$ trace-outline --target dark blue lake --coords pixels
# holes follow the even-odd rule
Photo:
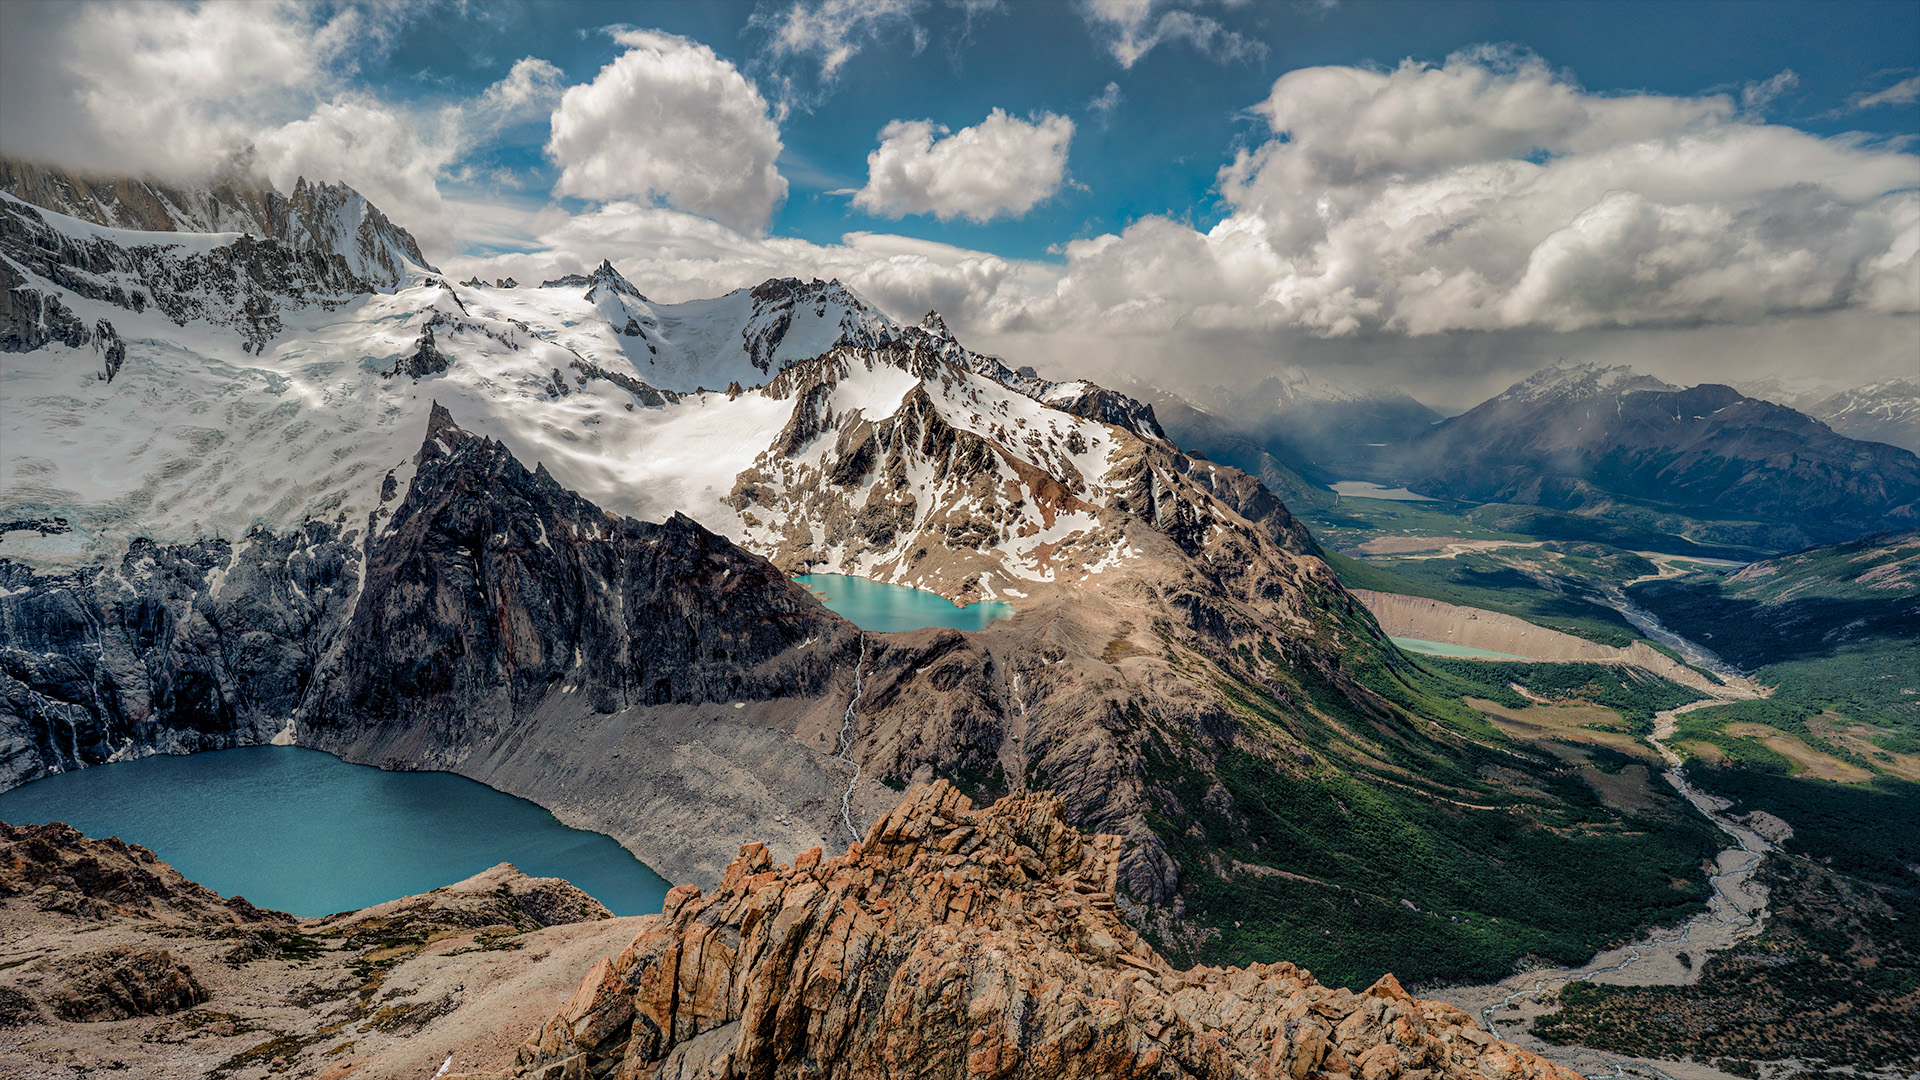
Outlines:
[[[983,601],[961,607],[933,592],[883,583],[855,576],[832,574],[807,574],[794,578],[819,596],[825,606],[861,628],[878,632],[897,632],[933,626],[972,631],[983,629],[996,620],[1012,617],[1013,605],[999,601]]]
[[[310,917],[351,910],[448,885],[505,861],[534,877],[564,877],[621,916],[658,912],[669,884],[608,836],[566,827],[543,807],[451,773],[394,772],[348,763],[319,751],[289,746],[262,746],[181,756],[157,756],[50,776],[0,794],[0,819],[17,825],[61,820],[91,836],[113,836],[148,847],[189,878],[225,895],[241,895],[258,906]]]

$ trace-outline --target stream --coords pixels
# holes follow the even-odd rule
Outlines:
[[[1741,675],[1738,670],[1707,648],[1666,628],[1653,613],[1633,603],[1619,587],[1608,585],[1598,588],[1591,597],[1612,608],[1648,638],[1677,652],[1688,663],[1723,677]]]
[[[1707,955],[1758,933],[1766,915],[1767,891],[1752,879],[1765,855],[1776,846],[1752,829],[1722,815],[1728,804],[1690,785],[1681,769],[1682,758],[1666,744],[1677,730],[1677,717],[1685,712],[1755,695],[1758,690],[1729,670],[1732,679],[1724,696],[1710,697],[1656,714],[1653,731],[1647,740],[1667,765],[1665,776],[1675,789],[1735,842],[1718,854],[1708,909],[1674,929],[1655,932],[1631,944],[1599,954],[1579,968],[1534,969],[1491,985],[1454,987],[1433,995],[1476,1014],[1489,1032],[1590,1077],[1617,1077],[1636,1074],[1671,1080],[1724,1075],[1701,1064],[1630,1059],[1577,1046],[1544,1043],[1527,1032],[1532,1020],[1546,1011],[1539,1000],[1547,991],[1573,981],[1634,985],[1682,985],[1695,980]],[[1678,959],[1684,952],[1691,964]]]

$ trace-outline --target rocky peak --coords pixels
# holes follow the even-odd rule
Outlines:
[[[302,176],[286,199],[274,198],[271,236],[298,250],[341,256],[356,276],[378,288],[391,289],[405,280],[410,267],[432,270],[411,234],[395,224],[354,189],[343,183],[310,182]]]
[[[1550,399],[1578,399],[1604,394],[1617,394],[1638,390],[1672,391],[1678,388],[1657,378],[1641,374],[1626,365],[1603,365],[1591,362],[1572,362],[1561,359],[1510,387],[1493,401],[1539,402]]]
[[[1113,891],[1120,837],[1085,835],[1064,823],[1060,801],[1048,793],[1013,795],[980,810],[944,781],[918,787],[839,857],[809,849],[789,865],[774,865],[762,844],[746,844],[714,893],[678,886],[624,952],[596,963],[571,999],[519,1053],[518,1076],[747,1077],[985,1076],[1055,1080],[1083,1077],[1229,1078],[1335,1076],[1372,1080],[1506,1077],[1573,1080],[1575,1074],[1489,1036],[1456,1007],[1411,998],[1390,974],[1360,994],[1325,987],[1290,963],[1177,971],[1118,916]]]

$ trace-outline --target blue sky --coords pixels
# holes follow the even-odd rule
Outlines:
[[[750,24],[781,5],[749,2],[451,4],[406,26],[391,51],[363,67],[365,81],[397,99],[471,96],[503,76],[516,58],[536,55],[558,66],[568,81],[585,81],[623,50],[602,29],[612,24],[658,29],[700,41],[762,83],[783,70],[798,74],[807,98],[780,123],[785,150],[779,165],[793,187],[770,230],[828,244],[850,229],[879,229],[1039,260],[1065,240],[1111,232],[1144,215],[1161,213],[1208,227],[1223,216],[1214,176],[1236,148],[1266,135],[1265,124],[1247,111],[1285,70],[1318,65],[1394,66],[1406,58],[1437,64],[1462,48],[1504,43],[1530,51],[1594,93],[1731,94],[1791,70],[1798,80],[1764,110],[1769,120],[1828,135],[1854,131],[1892,139],[1920,133],[1920,108],[1847,109],[1849,101],[1920,73],[1920,4],[1895,2],[1485,3],[1344,2],[1332,7],[1280,1],[1198,9],[1265,52],[1218,60],[1182,41],[1161,45],[1123,68],[1074,5],[1060,1],[974,11],[933,3],[912,12],[922,43],[904,20],[884,25],[827,85],[803,64],[777,64],[766,53],[767,32]],[[1074,182],[1023,218],[982,224],[917,215],[896,219],[864,213],[830,190],[860,187],[880,129],[895,119],[924,117],[954,130],[978,123],[996,106],[1019,116],[1053,112],[1076,121],[1069,166]],[[518,144],[489,148],[484,156],[549,182],[557,171],[542,158],[545,124],[528,123]],[[1105,114],[1090,108],[1111,82],[1119,87],[1118,105]],[[546,191],[531,183],[529,193],[494,193],[495,197],[539,199]]]
[[[899,318],[938,308],[968,343],[1063,373],[1233,385],[1291,366],[1347,381],[1387,381],[1458,403],[1560,356],[1627,363],[1681,382],[1778,376],[1852,382],[1920,373],[1920,3],[1224,2],[1217,0],[758,0],[754,3],[160,2],[99,0],[86,4],[0,4],[0,152],[91,171],[189,180],[238,162],[285,187],[301,176],[350,183],[410,230],[447,273],[536,280],[613,261],[648,294],[669,301],[714,295],[774,276],[838,277]]]

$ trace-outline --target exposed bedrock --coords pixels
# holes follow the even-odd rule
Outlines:
[[[119,565],[42,573],[0,558],[0,790],[46,775],[151,752],[184,753],[265,742],[284,726],[302,702],[316,664],[345,615],[358,581],[356,535],[323,522],[312,522],[283,536],[260,530],[237,543],[214,538],[187,545],[162,545],[136,538]]]
[[[763,845],[746,844],[711,896],[692,886],[678,886],[625,950],[594,965],[568,1003],[520,1051],[515,1077],[712,1078],[987,1076],[1009,1078],[1289,1078],[1574,1080],[1575,1074],[1485,1034],[1466,1013],[1443,1003],[1413,999],[1390,974],[1360,994],[1323,987],[1291,963],[1177,971],[1120,919],[1114,898],[1120,838],[1085,835],[1064,823],[1060,801],[1045,794],[1013,796],[978,811],[951,785],[920,786],[838,858],[811,849],[789,865],[775,865]]]

